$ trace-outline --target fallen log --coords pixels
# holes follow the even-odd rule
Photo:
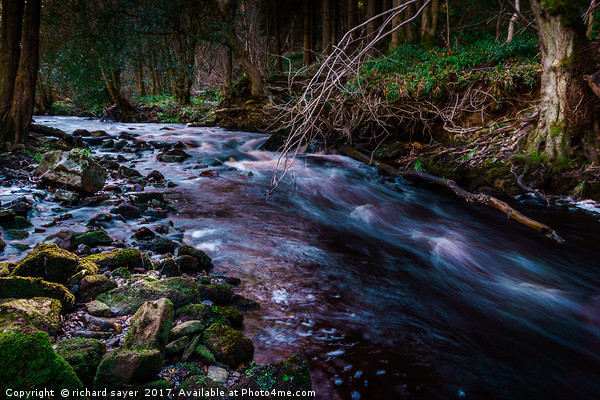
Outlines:
[[[527,217],[511,207],[506,203],[490,195],[469,192],[457,185],[453,180],[437,177],[423,172],[413,171],[401,171],[389,165],[376,161],[354,149],[348,145],[343,145],[340,149],[341,153],[369,165],[372,165],[392,175],[402,177],[429,182],[449,189],[459,197],[470,203],[483,204],[499,210],[504,213],[507,217],[538,231],[542,233],[550,239],[560,244],[566,243],[552,228],[542,223]]]
[[[30,132],[40,134],[44,136],[57,138],[63,140],[68,144],[74,144],[75,142],[74,138],[70,135],[63,131],[59,129],[54,128],[42,125],[34,124],[30,124]]]

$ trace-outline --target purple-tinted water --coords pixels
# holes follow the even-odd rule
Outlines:
[[[171,235],[206,251],[213,259],[217,272],[242,278],[240,293],[261,303],[261,309],[246,316],[245,333],[255,342],[257,362],[277,361],[297,352],[305,354],[311,365],[314,387],[319,399],[471,398],[476,399],[597,399],[600,391],[600,215],[561,207],[547,208],[530,202],[517,205],[522,211],[554,227],[568,242],[562,247],[492,211],[467,205],[447,194],[424,187],[380,178],[374,169],[339,155],[301,155],[286,180],[270,198],[266,198],[278,154],[257,150],[268,135],[171,125],[175,130],[163,131],[164,124],[107,124],[75,118],[41,117],[36,121],[71,132],[76,128],[102,129],[114,135],[124,130],[146,140],[181,141],[194,147],[184,150],[193,156],[182,164],[157,163],[154,152],[126,154],[143,174],[156,168],[177,184],[169,198],[177,210]],[[193,168],[214,158],[225,162],[224,166],[210,167],[220,174],[217,178],[198,177],[202,170]],[[99,209],[74,211],[73,224],[83,221]],[[117,222],[106,230],[117,238],[125,223]],[[4,191],[0,196],[3,202],[16,194]],[[34,234],[28,241],[42,240]]]

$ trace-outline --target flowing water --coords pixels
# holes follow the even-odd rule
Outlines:
[[[552,226],[568,241],[562,247],[490,210],[464,204],[444,191],[380,177],[376,170],[339,155],[301,155],[288,176],[270,198],[266,198],[278,154],[257,150],[269,135],[170,125],[175,130],[161,130],[165,124],[106,124],[77,118],[41,117],[36,121],[71,132],[76,128],[103,129],[113,136],[124,130],[146,140],[181,141],[189,145],[190,159],[180,164],[157,163],[154,152],[124,155],[144,174],[156,168],[178,185],[169,197],[177,211],[170,216],[179,232],[171,234],[207,252],[213,259],[216,272],[241,277],[240,294],[261,302],[261,309],[246,316],[245,332],[256,345],[255,360],[260,363],[278,361],[294,353],[303,353],[309,361],[317,399],[471,398],[476,399],[598,399],[600,395],[600,215],[563,206],[548,208],[529,200],[516,205],[521,211]],[[211,167],[219,177],[201,177],[197,165],[221,159],[223,166]],[[123,226],[115,225],[106,230],[117,237]],[[73,223],[85,220],[75,212]],[[29,240],[41,240],[34,235]]]

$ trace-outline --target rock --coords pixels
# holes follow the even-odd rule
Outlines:
[[[75,136],[89,136],[90,132],[84,129],[76,129],[73,133],[72,135]]]
[[[191,256],[183,255],[176,258],[175,261],[180,271],[185,273],[192,274],[198,272],[198,263],[197,259]]]
[[[58,355],[64,358],[71,366],[78,377],[87,388],[91,385],[99,365],[106,351],[106,346],[102,341],[94,339],[78,338],[73,339],[68,339],[57,342],[54,347]]]
[[[201,299],[205,300],[206,299],[213,301],[216,305],[226,305],[230,303],[234,293],[232,288],[228,285],[224,284],[210,284],[206,285],[199,285],[199,291]]]
[[[57,189],[55,192],[54,199],[58,202],[62,202],[70,204],[74,204],[78,203],[79,199],[79,195],[78,194],[74,192],[61,189]]]
[[[112,318],[98,317],[90,315],[86,315],[85,318],[87,322],[90,326],[96,326],[104,330],[107,330],[114,327],[114,326],[117,321],[115,318]],[[94,330],[93,328],[90,329]]]
[[[8,314],[17,315],[27,321],[29,325],[47,333],[53,337],[58,333],[60,320],[60,314],[62,307],[60,301],[52,298],[35,297],[30,299],[18,299],[5,302],[0,305],[0,319]]]
[[[142,176],[140,172],[132,168],[127,167],[123,166],[120,166],[118,170],[120,174],[129,178],[141,177]]]
[[[0,233],[0,252],[1,252],[5,249],[6,245],[6,244],[3,239]]]
[[[86,257],[85,259],[93,262],[102,267],[106,267],[112,269],[123,268],[130,269],[137,268],[152,269],[152,263],[148,255],[135,249],[128,249],[126,250],[118,250],[110,253],[102,254],[98,254]]]
[[[117,283],[114,280],[110,279],[104,275],[90,275],[83,278],[79,284],[78,297],[81,301],[85,302],[90,301],[102,294],[114,289],[118,287]]]
[[[25,299],[39,297],[44,297],[56,299],[60,301],[64,309],[68,310],[72,309],[75,303],[75,298],[64,286],[56,283],[47,282],[39,278],[8,276],[10,277],[0,278],[0,298],[16,298]]]
[[[143,349],[130,350],[124,349],[119,349],[106,355],[99,365],[93,384],[93,388],[97,390],[106,388],[117,389],[127,385],[147,382],[155,379],[162,368],[163,357],[160,351],[156,349],[143,350]]]
[[[235,329],[240,330],[243,328],[243,324],[244,318],[242,312],[234,308],[226,306],[217,306],[217,312],[221,314],[226,320],[229,325]]]
[[[161,192],[139,192],[141,193],[136,193],[131,196],[132,201],[137,204],[146,204],[154,200],[161,203],[165,203],[164,194]]]
[[[184,161],[191,156],[184,151],[180,149],[172,149],[174,150],[169,150],[158,155],[157,158],[158,161],[167,163],[180,162]]]
[[[17,198],[4,205],[5,208],[8,209],[9,213],[12,211],[15,214],[24,218],[26,218],[29,212],[29,211],[33,209],[33,205],[32,205],[30,200],[23,196]],[[23,227],[22,229],[27,227]]]
[[[129,272],[127,268],[121,267],[112,271],[113,276],[118,277],[120,277],[125,279],[129,279],[131,276],[132,275],[131,272]]]
[[[173,322],[174,310],[173,303],[164,297],[158,300],[147,302],[141,306],[133,317],[132,321],[125,338],[124,348],[149,349],[158,349],[162,352],[167,344],[170,328]]]
[[[29,235],[30,234],[26,231],[18,229],[7,229],[5,232],[5,236],[10,240],[22,240],[26,239]]]
[[[153,147],[156,149],[165,150],[163,149],[168,149],[172,147],[172,144],[168,142],[149,141],[148,143]]]
[[[89,133],[90,138],[91,137],[98,138],[109,136],[108,135],[105,131],[99,130],[95,131],[93,131]]]
[[[144,216],[156,219],[156,220],[161,219],[167,218],[167,213],[163,211],[153,209],[149,209],[142,213],[143,217]]]
[[[216,360],[225,364],[231,368],[237,368],[240,364],[252,361],[254,353],[254,345],[246,336],[227,325],[223,324],[213,324],[203,332],[202,342],[215,356]]]
[[[175,252],[176,246],[174,242],[168,239],[159,237],[153,240],[150,247],[153,251],[159,254],[164,254],[171,253],[171,254]]]
[[[10,267],[9,269],[10,264],[7,262],[0,262],[0,277],[5,277],[9,275],[10,273]]]
[[[111,317],[112,313],[109,307],[105,304],[97,300],[93,300],[85,305],[85,310],[91,315],[97,317]]]
[[[202,345],[198,345],[196,348],[194,353],[196,356],[203,364],[208,365],[214,364],[216,360],[214,355],[206,346]]]
[[[11,229],[20,230],[27,229],[33,226],[32,224],[26,217],[14,215],[14,217],[5,219],[0,223],[0,226],[5,229]]]
[[[231,307],[243,311],[251,310],[260,308],[260,304],[255,301],[241,296],[237,294],[234,294],[229,305]]]
[[[36,277],[40,277],[47,281],[59,283],[64,283],[77,272],[79,264],[79,257],[72,253],[62,249],[53,243],[37,245],[17,266],[12,272],[11,276]]]
[[[140,306],[147,301],[157,300],[161,298],[167,298],[173,302],[175,308],[179,308],[185,305],[198,302],[198,285],[193,279],[184,277],[175,277],[153,282],[144,281],[140,281],[132,285],[119,287],[99,296],[98,299],[111,307],[115,307],[120,309],[127,314],[137,311]]]
[[[181,272],[176,262],[171,258],[167,258],[156,263],[154,267],[159,272],[167,277],[181,276]]]
[[[124,139],[121,139],[114,143],[114,147],[119,150],[124,148],[128,143],[128,141]]]
[[[81,191],[92,194],[101,189],[104,185],[106,178],[106,173],[102,167],[89,157],[77,151],[68,152],[62,151],[56,151],[44,154],[38,168],[37,173],[42,180],[61,185],[66,185],[74,190]]]
[[[82,235],[76,236],[76,240],[80,243],[91,247],[102,246],[110,246],[113,242],[112,238],[102,229],[99,229],[94,231],[89,231]]]
[[[54,234],[47,237],[45,241],[50,243],[54,243],[60,248],[64,250],[71,251],[75,250],[78,245],[73,231],[69,229],[61,229],[60,231]]]
[[[148,240],[152,239],[156,237],[156,234],[148,228],[147,227],[143,227],[136,231],[132,237],[133,238],[139,240]]]
[[[255,366],[247,370],[242,378],[235,388],[240,389],[247,389],[253,391],[264,391],[268,392],[275,391],[290,391],[294,393],[298,391],[312,391],[312,386],[310,376],[310,372],[306,361],[296,354],[284,361],[270,364]],[[304,397],[297,397],[303,399],[312,399],[313,397],[306,396]]]
[[[227,324],[228,322],[224,316],[216,310],[219,308],[215,308],[201,304],[190,304],[176,310],[176,317],[184,321],[200,321],[203,325],[205,329],[214,324],[217,323]]]
[[[186,362],[193,354],[201,339],[202,334],[197,334],[192,340],[190,344],[186,347],[182,356],[181,359],[182,362]]]
[[[228,380],[229,376],[229,375],[228,371],[223,368],[217,366],[211,365],[208,368],[208,372],[207,377],[215,382],[223,384],[226,384]]]
[[[154,170],[153,171],[149,173],[146,177],[147,180],[152,180],[156,182],[161,182],[165,181],[165,177],[164,176],[160,171]]]
[[[82,200],[82,205],[85,206],[94,206],[99,204],[104,201],[109,200],[110,196],[107,194],[99,194],[101,195],[87,197]]]
[[[165,355],[171,355],[176,354],[181,352],[187,347],[190,342],[190,339],[186,336],[184,336],[168,344],[165,348]]]
[[[132,220],[140,218],[142,211],[137,207],[130,204],[122,204],[117,207],[111,210],[111,213],[120,215],[127,220]]]
[[[198,262],[198,268],[204,270],[208,270],[214,267],[213,266],[211,258],[204,252],[191,246],[185,245],[181,245],[177,250],[177,256],[191,256],[195,258]]]
[[[82,338],[89,338],[103,340],[107,340],[114,334],[110,332],[92,331],[87,331],[77,330],[72,333],[73,337]]]
[[[173,340],[180,338],[184,336],[193,336],[204,331],[207,327],[202,321],[196,320],[190,320],[192,321],[187,321],[180,324],[171,329],[169,333],[169,338]]]
[[[83,385],[74,372],[72,368],[62,357],[58,356],[52,348],[47,333],[38,331],[33,333],[18,332],[8,333],[0,333],[0,354],[2,354],[2,369],[0,373],[0,387],[16,390],[31,390],[32,388],[53,390],[57,393],[67,388],[71,394],[75,391],[83,391]],[[71,398],[85,399],[85,396],[74,396]]]

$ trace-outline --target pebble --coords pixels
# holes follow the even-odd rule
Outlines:
[[[212,365],[208,367],[208,372],[207,377],[218,383],[224,384],[228,381],[229,375],[227,371],[223,368],[216,366]]]

